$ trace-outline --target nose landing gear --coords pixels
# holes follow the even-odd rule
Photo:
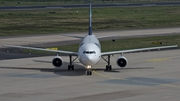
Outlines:
[[[92,72],[90,64],[89,66],[88,64],[86,74],[88,75],[92,75]]]

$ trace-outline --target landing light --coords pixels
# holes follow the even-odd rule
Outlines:
[[[90,69],[92,67],[89,65],[88,64],[87,69]]]

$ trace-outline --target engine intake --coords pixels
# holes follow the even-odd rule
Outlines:
[[[124,56],[120,56],[117,60],[117,62],[118,66],[123,67],[125,67],[126,66],[128,62],[126,58]]]
[[[57,67],[61,67],[63,62],[61,57],[57,56],[53,58],[52,62],[53,66]]]

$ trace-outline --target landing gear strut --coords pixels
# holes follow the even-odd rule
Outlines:
[[[77,59],[77,57],[73,59],[72,60],[72,55],[69,56],[70,60],[70,65],[68,65],[68,70],[74,70],[74,65],[71,64]]]
[[[109,54],[107,58],[102,57],[108,64],[107,66],[106,64],[106,69],[107,71],[111,71],[112,70],[112,66],[110,64],[110,56]]]

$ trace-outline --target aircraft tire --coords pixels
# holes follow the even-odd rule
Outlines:
[[[68,70],[74,70],[74,65],[68,65]]]
[[[92,71],[90,70],[88,70],[86,71],[87,75],[92,75]]]
[[[107,71],[111,71],[112,70],[112,66],[110,65],[106,65],[106,69]]]
[[[92,71],[89,71],[89,75],[92,75]]]

